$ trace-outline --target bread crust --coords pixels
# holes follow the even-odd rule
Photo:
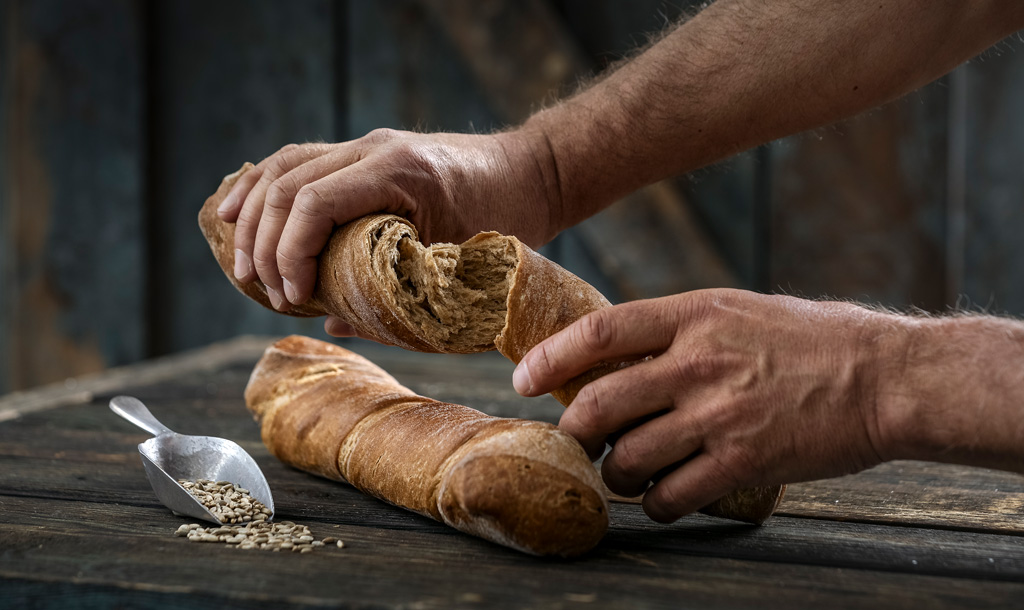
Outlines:
[[[416,229],[407,219],[379,213],[358,219],[335,230],[319,259],[317,281],[311,301],[286,313],[303,317],[323,315],[340,316],[356,328],[363,336],[414,351],[442,353],[472,353],[496,349],[516,364],[538,343],[591,312],[611,305],[597,289],[512,237],[489,232],[476,235],[459,246],[436,244],[427,249],[419,243]],[[434,266],[425,272],[440,285],[424,291],[448,297],[468,274],[464,268],[452,264],[451,256],[461,252],[463,259],[484,252],[486,266],[498,268],[486,278],[488,283],[504,286],[499,304],[465,287],[463,292],[494,309],[494,315],[476,320],[488,338],[467,342],[437,315],[435,310],[477,306],[452,300],[434,303],[422,295],[409,295],[408,278],[399,277],[398,267],[408,253],[419,255],[416,264]],[[216,192],[205,203],[199,217],[200,226],[225,274],[239,291],[272,310],[261,281],[241,285],[233,276],[234,225],[220,220],[215,211],[236,180],[253,166],[247,163],[237,172],[226,177]],[[772,486],[737,491],[701,510],[709,514],[759,524],[771,516],[781,500],[785,486]],[[285,419],[263,426],[264,441],[273,452],[286,452],[305,468],[332,478],[343,476],[343,470],[329,465],[331,459],[283,445],[305,441],[278,439],[277,427],[313,426],[316,419],[334,416],[296,410]],[[551,393],[567,407],[585,384],[632,363],[605,363],[579,375]],[[337,433],[319,432],[313,447],[329,447],[328,456],[336,455]],[[422,413],[395,410],[395,417],[422,417]],[[457,319],[464,325],[471,316],[467,314]],[[348,420],[334,422],[340,426],[348,425]],[[374,486],[366,479],[368,490]]]
[[[491,417],[465,406],[443,403],[416,395],[359,355],[334,345],[293,335],[270,346],[254,369],[245,393],[246,403],[261,426],[262,437],[274,455],[291,466],[350,484],[370,495],[437,520],[465,532],[532,554],[571,556],[586,552],[600,541],[608,527],[608,508],[599,477],[577,441],[547,423]]]

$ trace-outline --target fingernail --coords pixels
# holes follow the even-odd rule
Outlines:
[[[248,276],[252,270],[252,264],[248,256],[240,249],[235,249],[234,273],[235,277],[240,280]]]
[[[270,286],[266,286],[266,291],[269,299],[272,305],[276,310],[280,310],[283,303],[283,300],[279,292]]]
[[[292,283],[286,278],[282,278],[283,280],[283,287],[285,295],[288,301],[293,304],[296,304],[297,296],[295,289]]]
[[[233,195],[234,191],[232,190],[225,198],[222,202],[217,209],[218,213],[222,213],[229,209],[233,203],[234,199]]]
[[[528,368],[525,362],[521,362],[514,371],[512,380],[515,390],[522,395],[528,395],[532,390],[532,384]]]

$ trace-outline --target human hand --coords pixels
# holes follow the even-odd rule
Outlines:
[[[881,377],[901,360],[899,334],[900,317],[841,302],[818,302],[721,288],[629,303],[593,312],[534,347],[517,366],[513,382],[520,394],[534,396],[548,392],[601,362],[633,361],[648,355],[653,357],[600,378],[585,386],[562,416],[559,426],[579,440],[593,459],[601,455],[609,437],[619,435],[603,464],[603,477],[610,490],[631,497],[646,491],[642,504],[650,518],[667,523],[706,505],[736,489],[836,476],[859,471],[891,458],[876,408]]]
[[[381,129],[357,140],[335,144],[315,143],[287,146],[262,161],[239,179],[217,210],[221,220],[236,223],[234,273],[239,282],[262,281],[275,308],[284,311],[311,298],[316,278],[316,257],[326,244],[334,227],[369,213],[386,212],[410,218],[426,244],[436,241],[460,242],[485,229],[514,235],[535,248],[551,238],[558,229],[550,214],[557,209],[558,188],[552,177],[550,151],[524,130],[490,135],[420,134]],[[344,320],[332,319],[324,327],[338,335],[353,334]]]

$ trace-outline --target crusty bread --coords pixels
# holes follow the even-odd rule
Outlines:
[[[598,474],[577,442],[553,425],[539,422],[491,417],[470,408],[419,397],[361,356],[331,344],[293,335],[270,346],[255,367],[245,393],[246,402],[261,426],[262,437],[272,454],[290,465],[329,478],[346,481],[366,493],[489,540],[532,554],[571,556],[587,551],[599,542],[608,527],[608,508]]]
[[[318,279],[311,300],[287,313],[299,316],[336,315],[348,321],[365,336],[410,350],[444,353],[473,353],[495,349],[517,364],[533,346],[587,314],[611,305],[595,288],[512,237],[491,232],[481,233],[459,245],[442,243],[423,247],[413,224],[397,216],[380,214],[363,217],[336,229],[319,258]],[[235,224],[222,222],[215,211],[238,177],[254,166],[248,164],[226,178],[200,211],[199,224],[225,274],[240,291],[270,309],[264,286],[258,281],[243,285],[233,277],[233,245]],[[783,486],[738,491],[704,509],[710,514],[760,524],[774,512],[784,492]],[[551,394],[567,407],[586,383],[626,365],[605,363],[579,376]]]

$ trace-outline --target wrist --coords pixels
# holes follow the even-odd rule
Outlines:
[[[958,316],[942,318],[901,318],[897,330],[888,337],[890,364],[880,384],[878,404],[880,430],[884,431],[887,459],[918,459],[956,463],[1021,471],[1023,431],[1018,425],[1020,408],[1024,403],[1024,323],[987,316]]]
[[[644,170],[644,163],[619,154],[627,145],[626,131],[614,119],[616,112],[605,103],[596,108],[588,97],[589,92],[532,115],[518,130],[534,142],[537,149],[544,149],[558,191],[559,209],[553,219],[557,232],[572,226],[593,215],[627,194],[647,184],[650,180],[636,179]]]
[[[498,133],[493,136],[503,152],[508,164],[510,180],[509,188],[513,197],[518,198],[517,228],[511,232],[530,247],[537,248],[553,239],[564,227],[562,223],[562,197],[557,166],[551,147],[543,131],[521,127],[517,129]]]

